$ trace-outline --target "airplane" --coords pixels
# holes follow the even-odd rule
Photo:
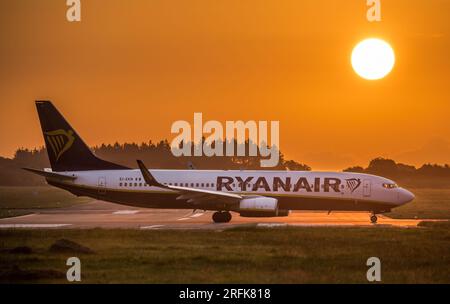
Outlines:
[[[134,169],[97,158],[76,132],[50,101],[35,101],[51,168],[42,170],[27,168],[22,169],[44,177],[48,184],[68,191],[77,196],[84,196],[129,206],[150,208],[185,209],[213,211],[212,220],[216,223],[228,223],[232,218],[231,212],[239,213],[243,217],[279,217],[288,216],[292,210],[355,211],[370,211],[370,220],[374,225],[377,221],[377,214],[388,212],[413,200],[414,195],[391,180],[383,177],[368,174],[343,172],[285,171],[255,170],[149,170],[142,161],[137,160],[138,169]]]

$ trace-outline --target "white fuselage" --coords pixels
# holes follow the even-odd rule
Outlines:
[[[391,180],[378,176],[356,173],[333,172],[289,171],[249,171],[227,170],[150,170],[151,173],[161,184],[241,194],[247,196],[261,196],[278,198],[280,204],[280,208],[292,210],[353,210],[386,211],[411,201],[414,197],[412,193],[398,186]],[[74,181],[57,182],[52,185],[59,186],[79,195],[85,195],[102,199],[113,202],[152,208],[183,208],[190,209],[195,207],[187,203],[176,199],[172,190],[158,187],[149,186],[145,183],[140,170],[116,170],[61,172],[59,173],[77,177]],[[220,207],[200,206],[200,209],[216,210]]]

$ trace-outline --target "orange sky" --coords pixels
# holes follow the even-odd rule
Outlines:
[[[176,0],[172,1],[160,0],[82,0],[82,20],[79,24],[66,22],[66,0],[14,1],[0,0],[0,155],[11,157],[17,147],[35,147],[43,144],[33,101],[37,99],[52,99],[88,144],[171,139],[170,126],[174,120],[193,120],[193,112],[203,112],[204,120],[280,120],[281,149],[287,157],[306,163],[316,169],[340,169],[352,165],[366,165],[371,158],[382,156],[417,165],[426,162],[450,163],[450,0],[382,0],[382,23],[367,23],[365,0],[266,0]],[[351,49],[359,40],[374,36],[388,40],[396,51],[397,61],[394,70],[387,78],[372,82],[361,79],[353,71],[350,64]]]

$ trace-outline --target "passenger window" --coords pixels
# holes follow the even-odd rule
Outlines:
[[[196,187],[199,187],[199,183],[196,183]]]
[[[204,183],[201,183],[201,187],[204,187]]]
[[[124,183],[124,186],[127,187],[127,183]]]

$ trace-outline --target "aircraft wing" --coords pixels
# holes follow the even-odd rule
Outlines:
[[[22,169],[33,173],[44,177],[58,180],[74,180],[78,177],[74,176],[66,175],[58,173],[46,171],[36,170],[38,169],[26,168],[22,168]]]
[[[200,189],[187,187],[167,185],[159,183],[153,176],[141,160],[137,160],[138,165],[140,169],[144,179],[146,183],[152,186],[168,189],[181,193],[177,198],[178,200],[184,199],[191,203],[197,203],[210,201],[215,202],[222,202],[228,204],[232,204],[237,203],[244,197],[237,194],[219,191]]]

